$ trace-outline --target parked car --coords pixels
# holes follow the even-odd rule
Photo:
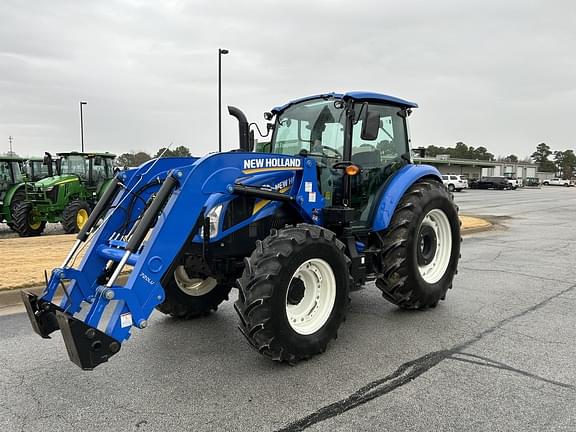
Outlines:
[[[522,184],[520,180],[519,180],[515,177],[509,176],[505,176],[506,179],[510,185],[512,190],[513,188],[515,191],[518,187],[522,186]]]
[[[536,187],[540,188],[540,181],[538,178],[534,177],[526,177],[524,180],[524,186],[529,187]]]
[[[450,192],[456,191],[459,192],[469,187],[467,179],[461,175],[442,175],[443,182]]]
[[[566,186],[564,187],[574,186],[574,185],[570,180],[566,180],[558,178],[550,178],[552,179],[547,179],[542,182],[542,184],[548,186],[548,185],[553,186]]]
[[[495,189],[500,190],[511,189],[512,187],[506,178],[504,177],[490,176],[492,177],[482,177],[478,180],[473,180],[470,184],[470,188],[475,189]]]

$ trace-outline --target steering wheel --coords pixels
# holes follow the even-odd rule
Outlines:
[[[324,145],[322,145],[322,151],[325,156],[331,158],[339,159],[343,159],[343,156],[339,151],[332,147]],[[326,153],[325,150],[328,150],[334,154],[332,156]]]

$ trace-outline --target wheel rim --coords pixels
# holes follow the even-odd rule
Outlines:
[[[452,234],[449,220],[445,213],[439,209],[432,209],[422,220],[418,233],[417,255],[419,272],[423,280],[430,284],[437,283],[444,275],[448,267],[450,261],[452,248]]]
[[[87,210],[85,209],[81,209],[77,212],[76,219],[77,227],[81,229],[85,224],[87,221],[89,216]]]
[[[206,278],[190,278],[185,269],[184,266],[178,266],[174,272],[174,277],[176,284],[181,291],[190,296],[201,296],[206,294],[213,290],[217,286],[217,281],[213,278],[210,277]]]
[[[30,214],[29,219],[29,225],[30,229],[35,230],[39,229],[41,225],[42,222],[39,216],[36,212],[32,211]]]
[[[288,322],[294,331],[303,335],[309,335],[315,333],[326,324],[332,312],[336,297],[336,282],[333,270],[327,262],[317,257],[306,261],[295,271],[290,281],[286,296],[286,311]]]

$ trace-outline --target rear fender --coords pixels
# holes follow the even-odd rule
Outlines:
[[[25,183],[21,183],[14,185],[10,188],[7,191],[3,201],[4,206],[10,206],[12,202],[12,200],[14,196],[19,190],[23,189],[26,185]]]
[[[429,178],[442,183],[441,173],[435,168],[428,165],[422,165],[408,164],[399,170],[385,183],[373,210],[372,215],[372,224],[371,229],[374,231],[381,231],[388,228],[390,222],[398,204],[405,193],[413,184],[422,179]]]
[[[12,221],[11,209],[12,201],[14,196],[19,190],[23,190],[26,185],[25,183],[20,183],[9,188],[4,197],[1,210],[4,218],[5,218],[7,223],[11,223]]]

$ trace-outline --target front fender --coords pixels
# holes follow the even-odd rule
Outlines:
[[[371,227],[373,231],[380,231],[387,228],[399,202],[407,190],[417,181],[424,178],[431,178],[442,183],[441,173],[435,167],[427,165],[418,165],[410,164],[403,167],[395,173],[389,181],[384,185],[384,189],[380,193],[372,215],[372,225]]]

